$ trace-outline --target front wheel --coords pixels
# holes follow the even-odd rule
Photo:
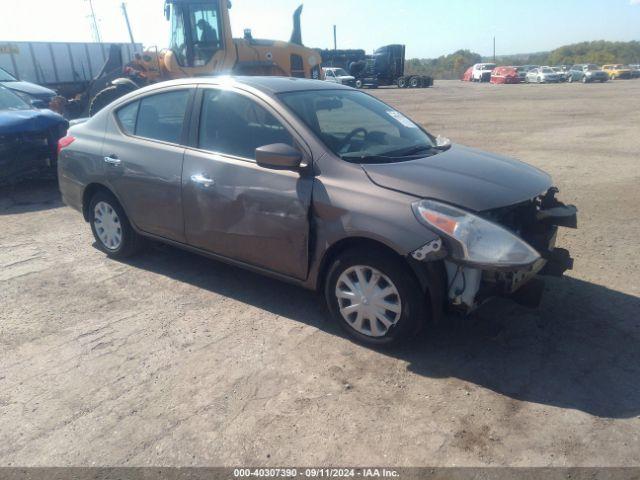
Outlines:
[[[330,267],[325,286],[325,299],[332,315],[343,329],[358,342],[371,346],[381,346],[399,343],[404,340],[421,325],[425,315],[424,300],[419,284],[408,267],[401,259],[382,251],[360,252],[354,250],[341,255]]]
[[[362,89],[364,85],[362,80],[358,79],[357,81],[356,79],[355,85],[357,89]]]
[[[98,248],[112,258],[126,258],[132,256],[140,250],[142,243],[142,239],[133,229],[124,211],[114,196],[105,192],[98,192],[92,197],[89,207],[89,219],[94,237]]]

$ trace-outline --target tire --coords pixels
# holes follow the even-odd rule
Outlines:
[[[544,81],[542,77],[538,77],[538,83],[544,83]]]
[[[588,80],[586,76],[583,76],[582,81],[583,84],[587,84],[588,82]]]
[[[141,248],[143,243],[142,238],[133,229],[122,207],[113,195],[104,191],[100,191],[93,196],[89,205],[89,222],[98,248],[108,256],[115,259],[127,258],[137,253]],[[98,210],[102,211],[100,220]],[[119,234],[119,242],[117,237],[114,233]]]
[[[412,77],[409,82],[410,87],[413,88],[420,88],[421,86],[421,82],[419,78],[417,77]]]
[[[397,80],[397,84],[398,88],[403,88],[401,89],[407,88],[407,81],[406,77],[401,77]]]
[[[357,79],[355,83],[355,87],[358,89],[362,89],[364,85],[362,80],[361,79]]]
[[[568,83],[573,83],[574,80],[572,75],[570,75],[567,80]]]
[[[401,260],[384,251],[375,249],[367,251],[349,250],[336,259],[329,269],[325,284],[325,299],[330,313],[342,328],[351,338],[364,345],[376,347],[397,345],[417,331],[425,319],[426,312],[423,293],[417,281],[407,265],[403,264]],[[354,304],[347,296],[351,288],[344,279],[350,280],[355,296],[359,291],[358,270],[366,282],[371,280],[374,272],[381,275],[373,287],[381,294],[389,290],[388,296],[375,298],[368,294],[364,302]],[[386,320],[387,326],[372,313],[376,302],[384,301],[386,305],[393,306],[397,311],[378,309],[378,316]],[[343,310],[360,304],[365,312]],[[342,292],[346,296],[338,299],[338,292]],[[344,317],[341,309],[345,312]]]
[[[116,86],[110,86],[100,91],[91,101],[89,109],[89,116],[93,116],[114,101],[129,93],[134,90],[128,88],[124,88]]]

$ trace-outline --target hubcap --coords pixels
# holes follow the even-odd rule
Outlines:
[[[98,237],[103,245],[110,250],[117,250],[120,246],[122,242],[122,228],[120,220],[116,212],[111,205],[105,202],[100,202],[96,204],[94,211],[94,226],[97,233]]]
[[[402,315],[402,307],[399,292],[391,280],[381,272],[371,267],[365,266],[353,266],[341,274],[336,285],[335,294],[337,298],[339,310],[343,318],[353,329],[362,334],[372,337],[384,337],[392,327],[396,325]]]

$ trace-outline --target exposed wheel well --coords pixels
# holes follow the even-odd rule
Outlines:
[[[98,183],[88,184],[83,193],[82,204],[82,210],[85,221],[89,221],[89,205],[91,200],[96,193],[100,191],[103,191],[111,195],[113,195],[110,189],[103,185]]]
[[[324,284],[329,270],[335,259],[348,250],[359,249],[376,250],[389,255],[394,256],[400,261],[408,265],[408,261],[391,248],[383,243],[378,241],[363,237],[353,237],[341,240],[332,245],[324,255],[318,274],[317,284],[316,288],[320,291],[324,288]]]

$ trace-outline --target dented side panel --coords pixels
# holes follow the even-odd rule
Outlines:
[[[265,169],[250,161],[188,149],[185,157],[183,175],[183,199],[185,210],[185,230],[188,244],[224,256],[283,274],[301,280],[306,278],[308,270],[309,214],[313,179],[297,172]],[[200,186],[190,181],[191,176],[206,173],[214,182],[210,187]]]

